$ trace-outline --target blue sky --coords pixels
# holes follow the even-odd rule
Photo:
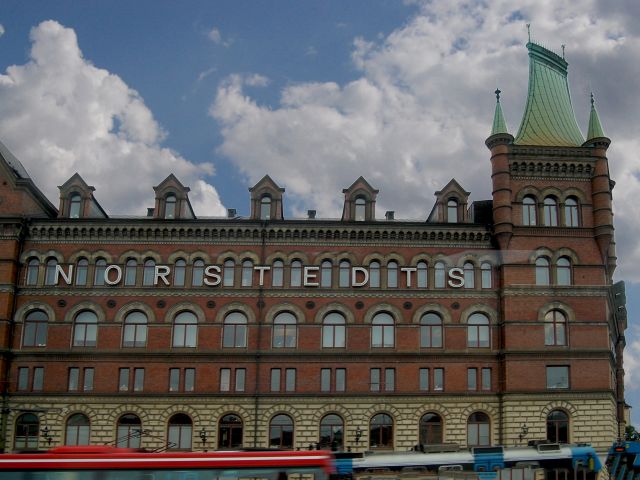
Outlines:
[[[241,215],[249,214],[248,188],[267,173],[286,189],[285,210],[288,217],[303,216],[307,209],[317,209],[319,217],[338,217],[341,209],[341,191],[362,174],[379,191],[378,213],[394,209],[397,218],[425,219],[433,204],[433,193],[454,177],[479,201],[490,197],[489,157],[484,142],[490,131],[497,86],[503,91],[501,100],[510,133],[517,133],[527,89],[526,23],[531,23],[533,39],[558,52],[564,43],[577,122],[586,133],[590,92],[594,92],[603,127],[613,142],[608,154],[613,178],[619,267],[615,278],[627,281],[629,308],[626,363],[628,394],[636,426],[640,423],[640,334],[635,323],[640,285],[639,205],[640,191],[640,135],[638,81],[640,74],[640,3],[632,0],[609,3],[602,0],[451,0],[195,1],[33,1],[3,0],[0,12],[0,138],[22,162],[40,187],[57,206],[57,187],[77,171],[96,189],[96,198],[110,214],[143,214],[153,202],[153,188],[171,172],[192,189],[190,197],[198,216],[222,216],[227,208],[236,208]]]

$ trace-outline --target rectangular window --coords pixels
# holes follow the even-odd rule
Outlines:
[[[244,392],[245,390],[245,386],[246,370],[243,368],[237,368],[235,374],[235,391],[238,392]]]
[[[386,370],[385,368],[385,391],[389,392],[390,391],[394,391],[395,389],[395,369],[391,368],[387,368]]]
[[[18,382],[17,389],[20,391],[27,391],[28,389],[29,375],[29,368],[25,367],[20,367],[18,370]]]
[[[467,389],[469,390],[473,390],[473,391],[477,390],[477,369],[475,368],[468,368],[467,371]]]
[[[33,381],[32,390],[35,391],[40,391],[43,389],[44,373],[44,367],[36,367],[34,368],[33,377]]]
[[[71,367],[73,368],[69,368],[68,385],[68,391],[76,391],[78,390],[79,382],[79,368],[75,367]]]
[[[144,368],[134,368],[134,386],[133,390],[136,392],[142,392],[144,388]]]
[[[547,389],[569,389],[569,366],[549,366],[546,368],[547,380]]]
[[[380,391],[381,371],[379,368],[372,368],[370,371],[370,390],[374,392],[376,392]]]
[[[83,390],[86,391],[91,391],[93,390],[94,378],[94,368],[90,367],[84,369]]]
[[[169,371],[169,391],[171,392],[175,392],[179,391],[180,379],[180,369],[176,368],[171,368]]]
[[[224,368],[220,369],[220,391],[223,392],[229,392],[231,387],[230,385],[231,377],[231,369],[227,368]]]
[[[434,391],[444,391],[444,369],[442,368],[435,368],[433,374],[434,374],[433,383],[433,387]]]
[[[419,389],[422,391],[428,391],[429,389],[429,369],[427,368],[420,368],[419,371]]]
[[[326,368],[322,368],[321,371],[320,382],[321,380],[321,391],[323,392],[327,392],[331,391],[331,369]]]
[[[280,379],[281,373],[279,368],[273,368],[275,369],[271,369],[271,391],[274,392],[279,392],[280,390]]]
[[[338,392],[342,392],[346,391],[346,369],[342,368],[337,368],[335,372],[336,373],[335,378],[335,391]]]
[[[186,368],[184,374],[184,391],[187,392],[193,392],[195,389],[195,368]]]
[[[119,371],[119,391],[128,391],[129,389],[129,368],[120,368]]]
[[[285,391],[290,392],[291,392],[295,391],[296,385],[296,370],[294,369],[286,369],[285,372]]]
[[[491,377],[491,369],[489,368],[483,368],[482,371],[482,390],[486,391],[490,391],[492,386]]]

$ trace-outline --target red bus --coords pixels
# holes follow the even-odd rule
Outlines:
[[[330,475],[335,474],[335,467],[331,453],[324,451],[225,451],[205,453],[177,452],[150,453],[113,447],[57,447],[41,453],[8,454],[0,455],[0,480],[329,480]]]

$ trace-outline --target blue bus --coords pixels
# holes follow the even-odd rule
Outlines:
[[[636,441],[626,441],[624,442],[617,442],[613,444],[607,456],[606,465],[611,480],[640,480],[640,442]]]

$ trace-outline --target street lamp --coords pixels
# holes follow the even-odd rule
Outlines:
[[[359,426],[357,426],[355,433],[355,441],[356,445],[358,445],[363,433]]]
[[[46,426],[42,428],[41,431],[43,437],[47,442],[50,447],[52,441],[52,437],[49,430],[48,426]]]
[[[205,446],[205,445],[207,438],[207,433],[204,427],[202,427],[202,428],[199,432],[199,436],[202,442],[202,447],[204,451],[206,451]]]

